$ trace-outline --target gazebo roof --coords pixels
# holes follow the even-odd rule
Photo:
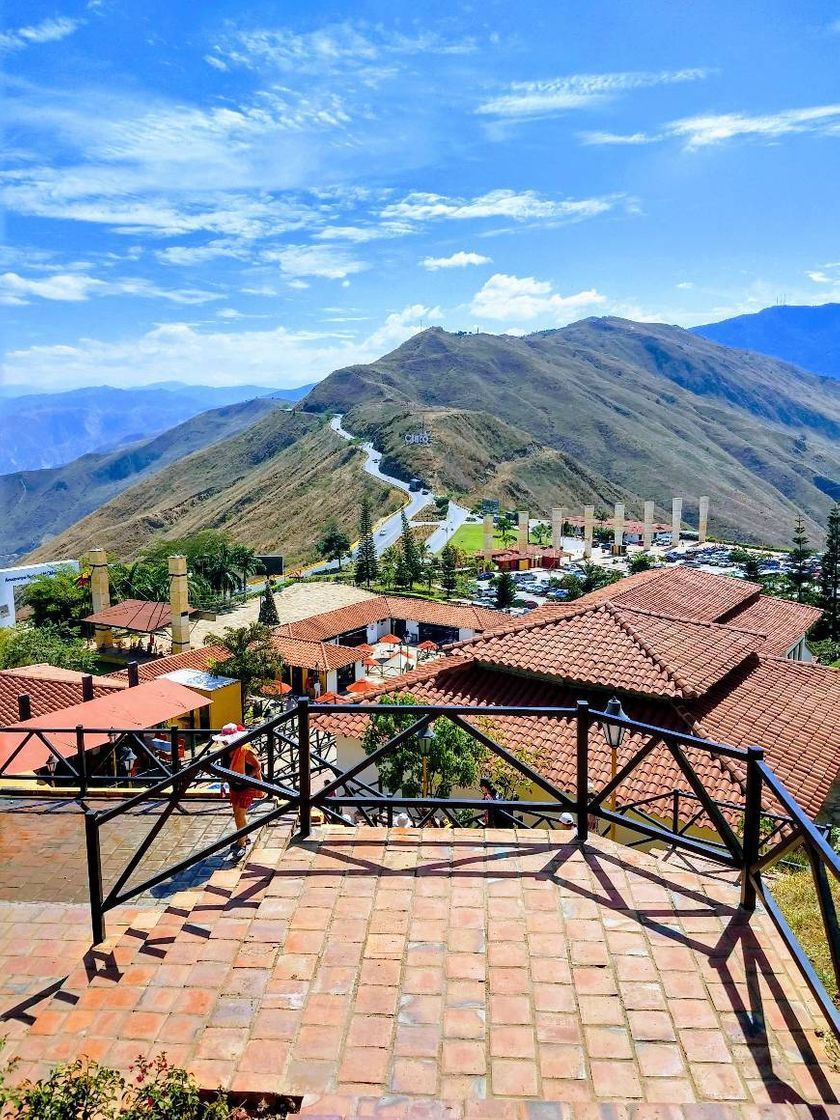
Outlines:
[[[128,599],[87,616],[84,621],[95,625],[142,633],[153,633],[171,626],[171,608],[169,602],[163,602]],[[188,614],[197,614],[194,608],[188,608]]]

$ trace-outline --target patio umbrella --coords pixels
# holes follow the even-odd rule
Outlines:
[[[354,648],[356,648],[358,652],[366,656],[371,655],[374,651],[372,646],[366,643],[364,643]]]
[[[418,649],[422,651],[429,652],[436,651],[438,647],[436,643],[429,640],[419,643]]]
[[[375,690],[376,686],[365,680],[358,680],[349,685],[347,689],[348,693],[360,694]]]
[[[363,665],[367,668],[379,668],[379,662],[371,657],[366,657],[363,661]]]
[[[291,686],[285,682],[275,681],[264,686],[262,693],[268,696],[285,696],[292,692]]]
[[[339,697],[335,692],[327,691],[320,696],[317,702],[323,704],[325,703],[332,704],[339,702]]]
[[[400,639],[390,632],[379,639],[379,643],[385,645],[402,645]]]

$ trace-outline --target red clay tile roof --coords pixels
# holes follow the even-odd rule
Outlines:
[[[138,600],[125,600],[86,617],[85,622],[137,632],[152,633],[171,626],[171,609],[169,603]],[[196,610],[190,609],[189,613],[194,614]]]
[[[173,681],[163,679],[144,683],[134,688],[109,689],[106,695],[14,724],[18,730],[0,731],[0,765],[9,758],[30,732],[40,729],[61,729],[49,735],[50,740],[64,757],[74,754],[76,748],[75,727],[80,724],[92,730],[85,733],[85,747],[90,750],[108,741],[107,729],[146,729],[209,705],[210,700]],[[29,773],[45,765],[49,754],[47,747],[38,738],[30,738],[8,768],[10,774]]]
[[[155,680],[170,672],[182,669],[195,669],[201,671],[208,671],[210,662],[224,659],[226,652],[223,647],[215,645],[206,645],[154,660],[138,664],[138,674],[141,682]],[[124,681],[128,680],[128,672],[126,668],[109,675],[110,679]]]
[[[321,641],[310,641],[305,639],[277,636],[274,640],[274,645],[287,665],[315,670],[322,672],[345,667],[363,659],[363,655],[358,649]]]
[[[761,593],[760,585],[746,581],[680,566],[639,573],[582,597],[578,602],[594,603],[609,600],[624,606],[672,616],[711,621],[721,621],[726,616],[744,607]]]
[[[466,656],[486,665],[596,688],[614,689],[646,695],[685,698],[700,696],[763,646],[763,636],[712,623],[689,621],[623,608],[611,602],[590,605],[585,599],[541,615],[534,621],[535,611],[520,623],[453,646]]]
[[[302,638],[312,641],[327,640],[386,619],[409,620],[452,628],[462,628],[482,632],[499,624],[499,613],[488,609],[469,605],[444,603],[408,597],[382,595],[281,626],[281,632],[286,636]]]
[[[32,675],[27,675],[26,667],[0,671],[0,727],[16,724],[19,718],[18,696],[24,693],[29,695],[33,717],[45,715],[81,702],[81,675],[65,670],[53,670],[60,675],[56,680],[44,676],[44,666],[32,667],[39,671]],[[122,687],[121,683],[108,678],[94,677],[94,698],[112,695],[116,688]]]
[[[762,594],[759,598],[725,619],[726,624],[760,632],[766,636],[762,652],[768,655],[785,655],[807,632],[819,619],[823,613],[819,608]]]
[[[736,746],[763,745],[770,766],[809,815],[817,816],[840,769],[840,754],[836,729],[840,720],[840,673],[827,668],[775,658],[751,658],[721,687],[700,700],[688,701],[621,695],[622,705],[630,718],[655,726],[709,738]],[[578,699],[588,699],[594,708],[604,707],[605,694],[573,685],[557,684],[485,667],[456,654],[395,679],[363,698],[366,703],[394,692],[410,692],[422,703],[573,707]],[[498,717],[491,719],[502,746],[533,751],[535,765],[544,776],[568,792],[575,790],[575,723],[573,717]],[[660,745],[619,789],[619,804],[690,788],[672,756]],[[741,762],[717,759],[697,747],[685,749],[709,793],[718,801],[744,802],[744,770]],[[369,716],[338,711],[312,717],[318,726],[337,735],[361,738]],[[590,787],[599,789],[608,781],[610,760],[600,729],[593,727],[590,734]],[[619,753],[619,767],[644,743],[637,733],[627,735]]]

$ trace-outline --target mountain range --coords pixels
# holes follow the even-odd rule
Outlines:
[[[259,397],[271,396],[291,403],[305,395],[312,385],[290,390],[273,390],[254,385],[216,386],[189,385],[179,382],[163,382],[153,385],[127,389],[99,386],[58,393],[33,393],[0,397],[0,427],[4,435],[0,447],[0,472],[31,470],[61,466],[89,452],[103,452],[138,442],[165,431],[202,412]]]
[[[751,350],[792,363],[810,371],[827,377],[840,378],[840,304],[828,303],[817,306],[772,306],[757,312],[694,328],[694,332],[712,341],[732,347]]]
[[[162,466],[35,551],[33,556],[77,555],[95,542],[129,557],[157,534],[176,536],[199,527],[220,527],[255,547],[284,550],[291,560],[310,558],[318,528],[331,515],[352,531],[361,494],[368,491],[385,510],[398,499],[361,474],[361,453],[328,430],[327,417],[341,411],[347,430],[372,440],[384,452],[384,468],[403,477],[421,476],[437,492],[448,492],[472,502],[488,496],[544,516],[555,503],[571,508],[624,500],[629,516],[641,516],[642,501],[653,498],[661,517],[669,512],[672,495],[683,496],[686,521],[696,521],[696,500],[702,493],[711,496],[711,532],[724,538],[775,544],[788,544],[795,519],[801,513],[812,540],[819,540],[830,503],[840,497],[840,384],[784,362],[717,344],[681,328],[610,318],[595,318],[522,337],[449,333],[435,327],[422,332],[376,362],[339,369],[320,382],[291,412],[276,410],[226,439],[223,456],[212,445]],[[431,444],[407,443],[404,436],[423,427],[433,435]]]

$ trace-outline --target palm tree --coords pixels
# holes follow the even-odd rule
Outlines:
[[[263,566],[253,549],[241,544],[236,544],[229,550],[230,560],[240,575],[241,579],[241,588],[244,596],[246,591],[248,579],[262,570]]]
[[[549,532],[549,526],[543,522],[538,522],[532,531],[532,535],[535,541],[538,545],[542,545]]]
[[[261,691],[267,685],[282,678],[283,661],[274,644],[272,628],[258,621],[242,627],[227,627],[221,635],[209,634],[205,637],[205,645],[220,645],[229,656],[211,660],[209,667],[211,672],[239,680],[242,686],[243,701],[247,700],[248,696]]]

